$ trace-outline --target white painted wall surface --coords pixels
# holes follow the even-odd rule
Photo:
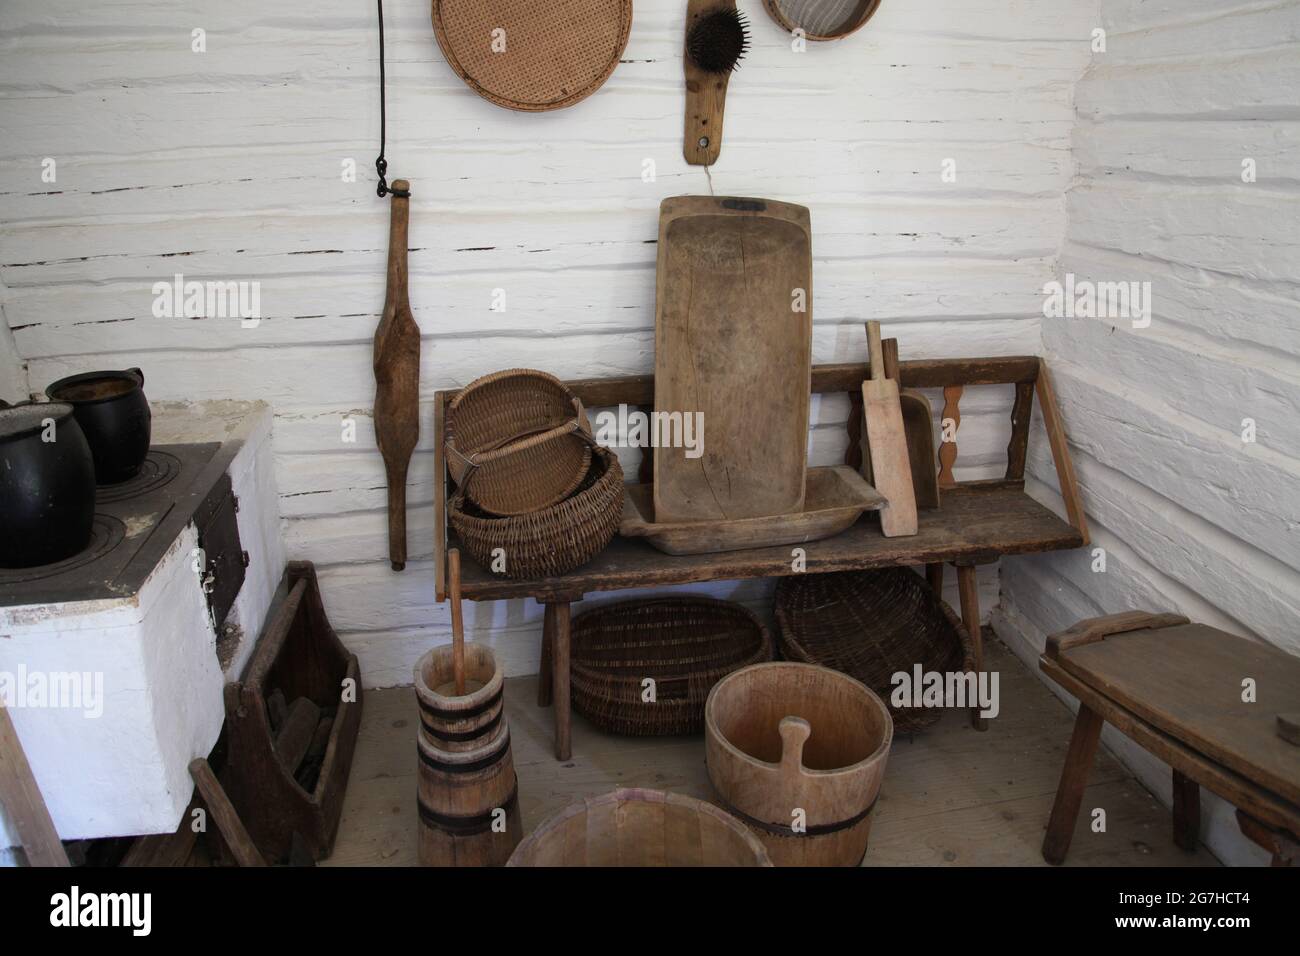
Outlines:
[[[1106,550],[1106,573],[1094,573],[1086,551],[1002,562],[1003,602],[994,623],[1031,660],[1047,635],[1083,617],[1135,608],[1171,611],[1300,654],[1300,307],[1300,1],[1103,0],[1108,51],[1096,56],[1078,90],[1077,175],[1068,195],[1068,228],[1059,269],[1086,281],[1150,281],[1154,304],[1152,325],[1144,330],[1118,319],[1043,320],[1043,341],[1068,427],[1096,546]],[[1208,843],[1225,862],[1260,862],[1264,855],[1238,835],[1231,808],[1207,796],[1204,831]],[[1106,739],[1167,802],[1171,787],[1168,769],[1114,735]],[[1038,442],[1029,467],[1044,499],[1058,502],[1049,457]],[[1243,161],[1254,159],[1258,181],[1243,183]],[[1242,442],[1244,419],[1255,420],[1257,441]]]
[[[18,352],[14,339],[7,322],[0,317],[0,399],[10,403],[15,403],[28,398],[27,374],[26,366]],[[3,297],[0,295],[0,316],[3,309]]]
[[[432,601],[432,451],[427,430],[413,463],[409,487],[411,564],[395,575],[386,562],[383,469],[372,438],[371,339],[383,298],[388,206],[375,197],[371,174],[378,138],[377,42],[373,4],[339,0],[292,8],[251,0],[159,4],[140,0],[10,0],[0,11],[0,195],[0,279],[6,316],[35,388],[87,366],[143,366],[153,400],[261,398],[274,406],[276,470],[289,555],[317,562],[328,611],[373,686],[408,683],[415,658],[447,635],[447,612]],[[753,23],[753,49],[731,85],[722,158],[711,174],[715,191],[806,203],[813,210],[816,362],[857,359],[865,355],[863,320],[878,318],[908,357],[1026,354],[1040,349],[1040,288],[1055,273],[1069,179],[1074,85],[1087,63],[1098,3],[955,0],[886,3],[866,31],[798,54],[756,0],[741,2]],[[704,171],[681,160],[683,2],[639,0],[624,62],[601,92],[573,108],[540,116],[509,113],[478,98],[445,65],[432,36],[428,0],[388,0],[390,174],[412,180],[411,299],[423,336],[423,395],[510,365],[536,366],[566,377],[648,372],[652,366],[656,216],[662,197],[709,191]],[[254,330],[231,320],[153,318],[151,286],[180,272],[188,279],[260,280],[265,320]],[[962,475],[1000,475],[1009,427],[1008,399],[972,391],[963,406]],[[533,604],[473,607],[467,618],[480,637],[490,625],[509,674],[536,670],[540,614]],[[844,401],[827,401],[816,410],[813,463],[831,462],[843,446]],[[713,587],[761,603],[767,584]],[[41,183],[43,158],[57,159],[57,183]],[[358,422],[356,444],[339,440],[346,417]],[[206,30],[207,53],[190,52],[193,29]],[[507,291],[507,312],[488,309],[496,288]],[[359,181],[341,181],[344,161],[355,160]],[[940,179],[947,158],[957,160],[956,182]],[[995,597],[996,575],[985,575],[986,609]],[[655,161],[656,181],[642,181],[644,160]]]

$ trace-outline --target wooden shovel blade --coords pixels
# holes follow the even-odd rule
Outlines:
[[[910,389],[903,389],[899,393],[916,503],[918,509],[935,509],[940,507],[940,493],[937,481],[937,462],[934,441],[932,408],[928,398],[923,393]]]
[[[865,428],[875,486],[888,502],[880,512],[882,532],[887,537],[914,535],[918,529],[917,510],[897,382],[882,378],[865,381],[862,386]]]

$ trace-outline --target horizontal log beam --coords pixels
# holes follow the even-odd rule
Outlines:
[[[952,385],[966,386],[1033,383],[1037,380],[1039,361],[1034,355],[990,358],[914,360],[899,363],[901,386],[912,388],[940,388]],[[654,405],[654,375],[639,375],[597,379],[569,380],[566,384],[590,409],[621,404],[650,406]],[[845,363],[814,366],[812,372],[812,393],[850,392],[859,387],[869,371],[867,363]],[[450,399],[458,390],[441,392]]]

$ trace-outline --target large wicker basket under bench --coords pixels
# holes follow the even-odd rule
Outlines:
[[[945,562],[957,567],[963,621],[975,641],[976,667],[983,664],[975,567],[1009,555],[1072,549],[1088,544],[1088,533],[1063,428],[1044,362],[1031,357],[907,361],[900,364],[901,387],[944,389],[943,418],[960,422],[959,403],[964,387],[1002,385],[1010,387],[1012,434],[1004,479],[958,482],[951,477],[957,442],[941,446],[937,463],[943,495],[941,509],[921,512],[918,535],[885,539],[875,517],[865,517],[836,537],[806,545],[808,573],[925,564],[931,584],[941,588]],[[473,601],[531,598],[545,604],[539,705],[554,703],[556,756],[563,761],[570,758],[570,604],[591,592],[793,574],[789,546],[690,556],[668,556],[642,540],[618,538],[590,563],[564,576],[516,581],[492,574],[470,561],[463,566],[462,595]],[[1024,476],[1030,423],[1035,394],[1045,424],[1069,520],[1068,524],[1024,492]],[[446,600],[446,551],[457,544],[447,525],[448,478],[443,455],[445,409],[457,390],[435,393],[435,571],[438,601]],[[861,383],[868,373],[866,364],[836,364],[813,367],[812,391],[816,394],[847,392],[854,407],[847,424],[849,440],[845,463],[857,468],[861,462]],[[588,410],[621,405],[651,411],[654,399],[653,375],[567,382]],[[653,450],[644,450],[639,482],[650,482]]]

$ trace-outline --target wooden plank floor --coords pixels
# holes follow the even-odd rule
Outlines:
[[[963,713],[951,712],[925,734],[895,739],[877,809],[866,865],[1044,865],[1039,849],[1073,721],[1071,713],[1000,642],[988,642],[989,666],[1000,670],[1002,711],[986,734],[972,731]],[[574,714],[573,760],[557,763],[551,752],[552,710],[536,708],[536,678],[517,678],[506,682],[506,697],[525,833],[574,800],[624,786],[650,787],[710,798],[702,738],[630,738],[605,735]],[[416,864],[416,710],[412,688],[367,691],[357,749],[334,855],[325,865],[380,866]],[[1068,865],[1120,866],[1218,865],[1205,848],[1188,855],[1173,846],[1170,813],[1103,749],[1091,776]],[[1088,822],[1094,807],[1106,809],[1107,832],[1092,833]]]

